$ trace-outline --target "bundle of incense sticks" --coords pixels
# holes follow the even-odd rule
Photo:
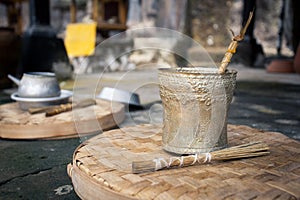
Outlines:
[[[228,160],[245,158],[261,156],[269,154],[269,148],[266,144],[259,142],[254,142],[250,143],[244,144],[237,146],[235,146],[228,148],[207,153],[197,154],[178,157],[162,158],[157,158],[152,160],[146,161],[134,161],[132,164],[132,172],[136,174],[141,173],[149,172],[153,172],[158,170],[167,169],[178,167],[182,167],[191,166],[196,164],[200,164],[209,163],[212,161],[223,161]]]

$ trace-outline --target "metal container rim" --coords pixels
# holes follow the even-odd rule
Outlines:
[[[179,74],[183,74],[200,75],[233,75],[237,74],[237,71],[233,69],[229,70],[226,71],[225,74],[219,74],[218,72],[218,68],[197,67],[196,67],[184,67],[180,68],[159,68],[159,73],[164,73],[164,72],[168,73]]]

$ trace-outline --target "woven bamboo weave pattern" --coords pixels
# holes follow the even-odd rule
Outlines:
[[[207,164],[140,174],[131,174],[131,161],[142,160],[148,160],[156,156],[172,156],[161,149],[161,126],[155,125],[138,125],[131,127],[107,131],[88,140],[74,151],[73,164],[68,166],[68,172],[71,178],[76,192],[81,198],[86,199],[100,198],[105,199],[199,199],[300,199],[300,143],[279,133],[262,131],[245,126],[228,125],[229,145],[233,146],[254,141],[263,141],[269,145],[271,154],[267,156]]]

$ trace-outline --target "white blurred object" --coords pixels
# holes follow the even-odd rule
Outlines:
[[[111,101],[119,102],[131,105],[140,106],[140,100],[138,94],[134,93],[128,91],[115,88],[106,87],[105,86],[97,97],[98,98],[99,98]]]

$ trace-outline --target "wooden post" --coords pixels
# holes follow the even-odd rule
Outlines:
[[[98,22],[98,16],[99,18],[98,13],[98,0],[93,0],[93,12],[92,16],[93,14],[92,19],[96,22]]]
[[[71,23],[75,23],[76,21],[76,15],[77,11],[76,4],[76,0],[72,0],[71,2],[70,9],[70,17]]]
[[[119,20],[120,24],[121,24],[125,25],[126,23],[126,8],[123,0],[119,0],[118,3],[119,16]]]

